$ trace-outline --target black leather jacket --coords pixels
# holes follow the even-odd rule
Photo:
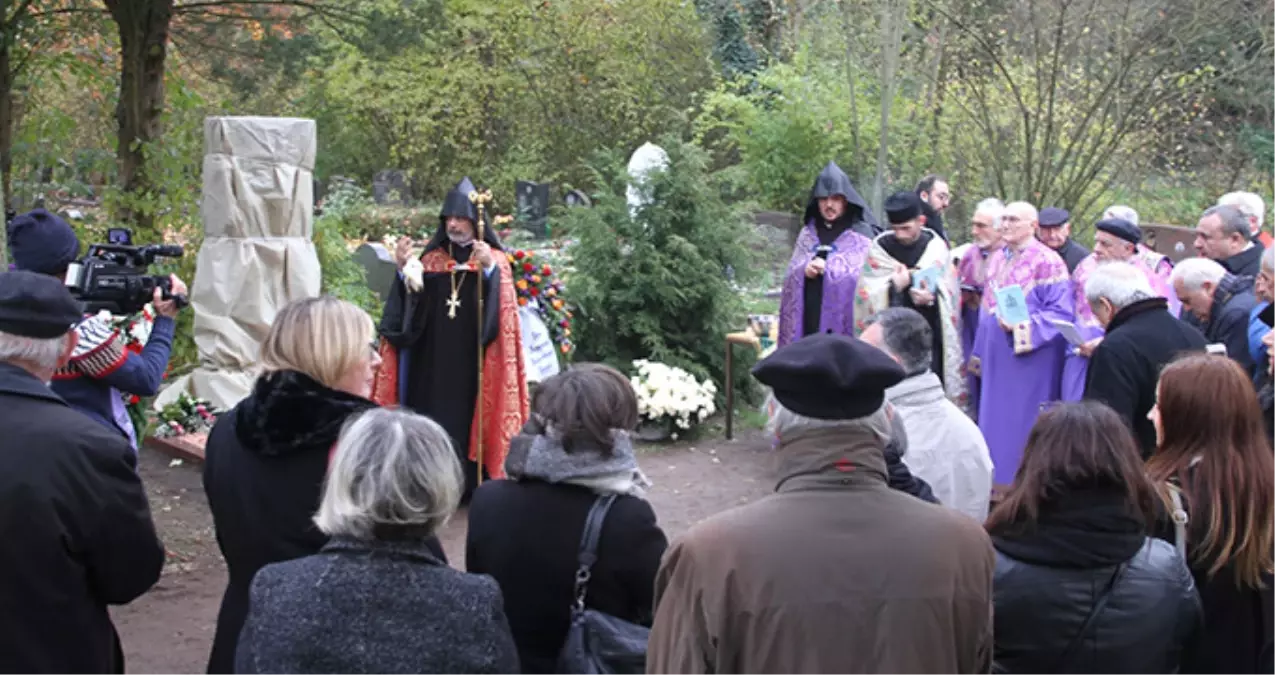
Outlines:
[[[1105,606],[1065,664],[1060,663],[1068,646],[1079,632],[1094,603],[1116,571],[1114,566],[1086,569],[1039,566],[1016,560],[998,551],[994,580],[995,663],[993,673],[1177,673],[1182,651],[1201,624],[1201,608],[1190,572],[1171,544],[1157,539],[1147,539],[1139,552],[1127,562]]]

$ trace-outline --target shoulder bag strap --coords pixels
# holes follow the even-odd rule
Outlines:
[[[1173,483],[1167,484],[1173,507],[1173,511],[1171,515],[1174,525],[1175,547],[1180,557],[1186,560],[1187,536],[1187,526],[1189,522],[1189,516],[1184,507],[1184,503],[1181,494],[1181,489]]]
[[[1073,653],[1088,633],[1094,622],[1104,609],[1116,584],[1126,568],[1126,563],[1121,563],[1116,568],[1106,586],[1094,603],[1089,613],[1077,633],[1060,656],[1056,667],[1049,672],[1061,673],[1072,672],[1070,665],[1071,658]]]
[[[584,610],[584,603],[591,574],[591,569],[597,558],[597,551],[602,529],[607,513],[618,496],[614,494],[596,497],[587,516],[581,539],[575,583],[573,609],[578,612]]]

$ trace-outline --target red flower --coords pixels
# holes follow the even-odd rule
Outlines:
[[[541,274],[544,276],[548,276],[552,274],[552,270],[550,265],[546,264],[541,268]]]
[[[136,395],[132,395],[128,401],[128,405],[136,405],[141,402],[140,396]]]
[[[515,259],[520,260],[527,254],[522,250],[515,250],[514,255]]]
[[[533,286],[528,289],[529,294],[534,297],[539,295],[539,288],[534,286]]]
[[[534,266],[530,263],[523,263],[523,271],[526,273],[530,273],[534,270]]]

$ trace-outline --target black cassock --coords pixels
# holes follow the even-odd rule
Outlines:
[[[931,369],[942,381],[944,377],[943,348],[943,337],[940,308],[934,288],[929,291],[936,296],[933,303],[927,306],[918,306],[913,303],[909,291],[911,287],[909,281],[909,286],[897,292],[892,284],[890,288],[890,305],[911,308],[920,313],[926,320],[932,330],[932,356]],[[903,244],[893,235],[881,237],[879,241],[883,249],[895,260],[914,270],[934,236],[932,232],[922,231],[917,240],[909,244]]]
[[[381,320],[380,333],[400,352],[399,401],[402,406],[431,418],[447,431],[463,468],[466,482],[465,501],[477,484],[477,464],[469,458],[470,434],[478,397],[477,278],[484,273],[472,271],[456,271],[455,278],[460,304],[455,307],[455,317],[449,316],[453,276],[448,273],[428,273],[424,275],[422,291],[409,293],[401,277],[395,280]],[[490,345],[498,334],[500,266],[485,278],[483,294],[484,316],[484,345]],[[472,246],[446,246],[459,266],[468,261]],[[501,251],[493,249],[493,255],[504,255]]]

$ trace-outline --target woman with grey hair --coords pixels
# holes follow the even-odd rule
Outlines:
[[[584,602],[585,606],[632,623],[651,625],[655,575],[668,542],[641,490],[648,484],[638,467],[629,434],[640,420],[636,395],[627,378],[608,366],[584,363],[544,381],[534,397],[531,420],[511,443],[505,468],[511,480],[488,481],[476,490],[469,510],[466,561],[468,571],[493,575],[500,585],[523,668],[526,673],[559,673],[557,661],[567,636],[582,532],[594,501],[610,496],[616,497],[606,514]]]
[[[464,481],[447,433],[433,420],[404,411],[374,408],[348,422],[338,442],[315,523],[331,540],[318,554],[264,567],[252,582],[249,613],[239,640],[236,661],[237,673],[340,673],[359,672],[392,673],[518,673],[519,665],[497,585],[490,578],[456,571],[436,556],[426,543],[458,508]]]

